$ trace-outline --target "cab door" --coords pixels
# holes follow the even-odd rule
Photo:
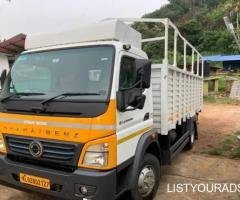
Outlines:
[[[118,142],[117,149],[117,158],[118,164],[120,164],[134,156],[138,142],[142,134],[152,127],[153,122],[151,112],[152,114],[152,107],[151,88],[145,89],[143,93],[146,97],[145,103],[143,109],[135,109],[128,105],[127,111],[121,111],[117,110],[117,138]],[[129,52],[121,52],[119,58],[119,69],[118,86],[117,91],[126,88],[133,88],[136,82],[136,64],[135,62],[139,57]]]

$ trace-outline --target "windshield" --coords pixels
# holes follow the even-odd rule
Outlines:
[[[27,95],[21,96],[21,99],[47,99],[59,94],[68,93],[78,93],[81,95],[73,95],[65,96],[63,100],[84,100],[88,99],[97,100],[105,100],[108,98],[110,91],[110,83],[114,53],[114,48],[111,46],[96,46],[94,47],[89,47],[69,49],[49,51],[25,54],[19,56],[9,73],[2,91],[1,97],[5,97],[17,93],[21,93],[36,94],[34,95]]]

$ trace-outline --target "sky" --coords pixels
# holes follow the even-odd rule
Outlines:
[[[10,4],[8,0],[0,0],[0,39],[5,39],[20,33],[33,34],[31,33],[57,32],[73,28],[75,26],[79,26],[82,24],[99,21],[106,18],[119,17],[140,17],[145,14],[153,11],[159,8],[168,2],[167,0],[11,0]]]

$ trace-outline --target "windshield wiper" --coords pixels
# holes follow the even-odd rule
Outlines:
[[[63,94],[59,94],[52,97],[41,102],[42,106],[43,105],[47,103],[60,97],[75,96],[81,96],[96,95],[102,95],[98,93],[61,93]]]
[[[45,93],[38,93],[34,92],[36,93],[32,92],[22,92],[18,93],[15,93],[1,99],[0,101],[3,102],[12,98],[13,97],[18,96],[22,97],[20,96],[33,96],[37,95],[35,96],[41,95],[45,95]]]

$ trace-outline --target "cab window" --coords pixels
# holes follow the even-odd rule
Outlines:
[[[120,72],[119,85],[119,89],[124,89],[133,87],[136,81],[136,77],[135,73],[136,69],[135,58],[130,57],[126,56],[123,56],[121,61]]]

